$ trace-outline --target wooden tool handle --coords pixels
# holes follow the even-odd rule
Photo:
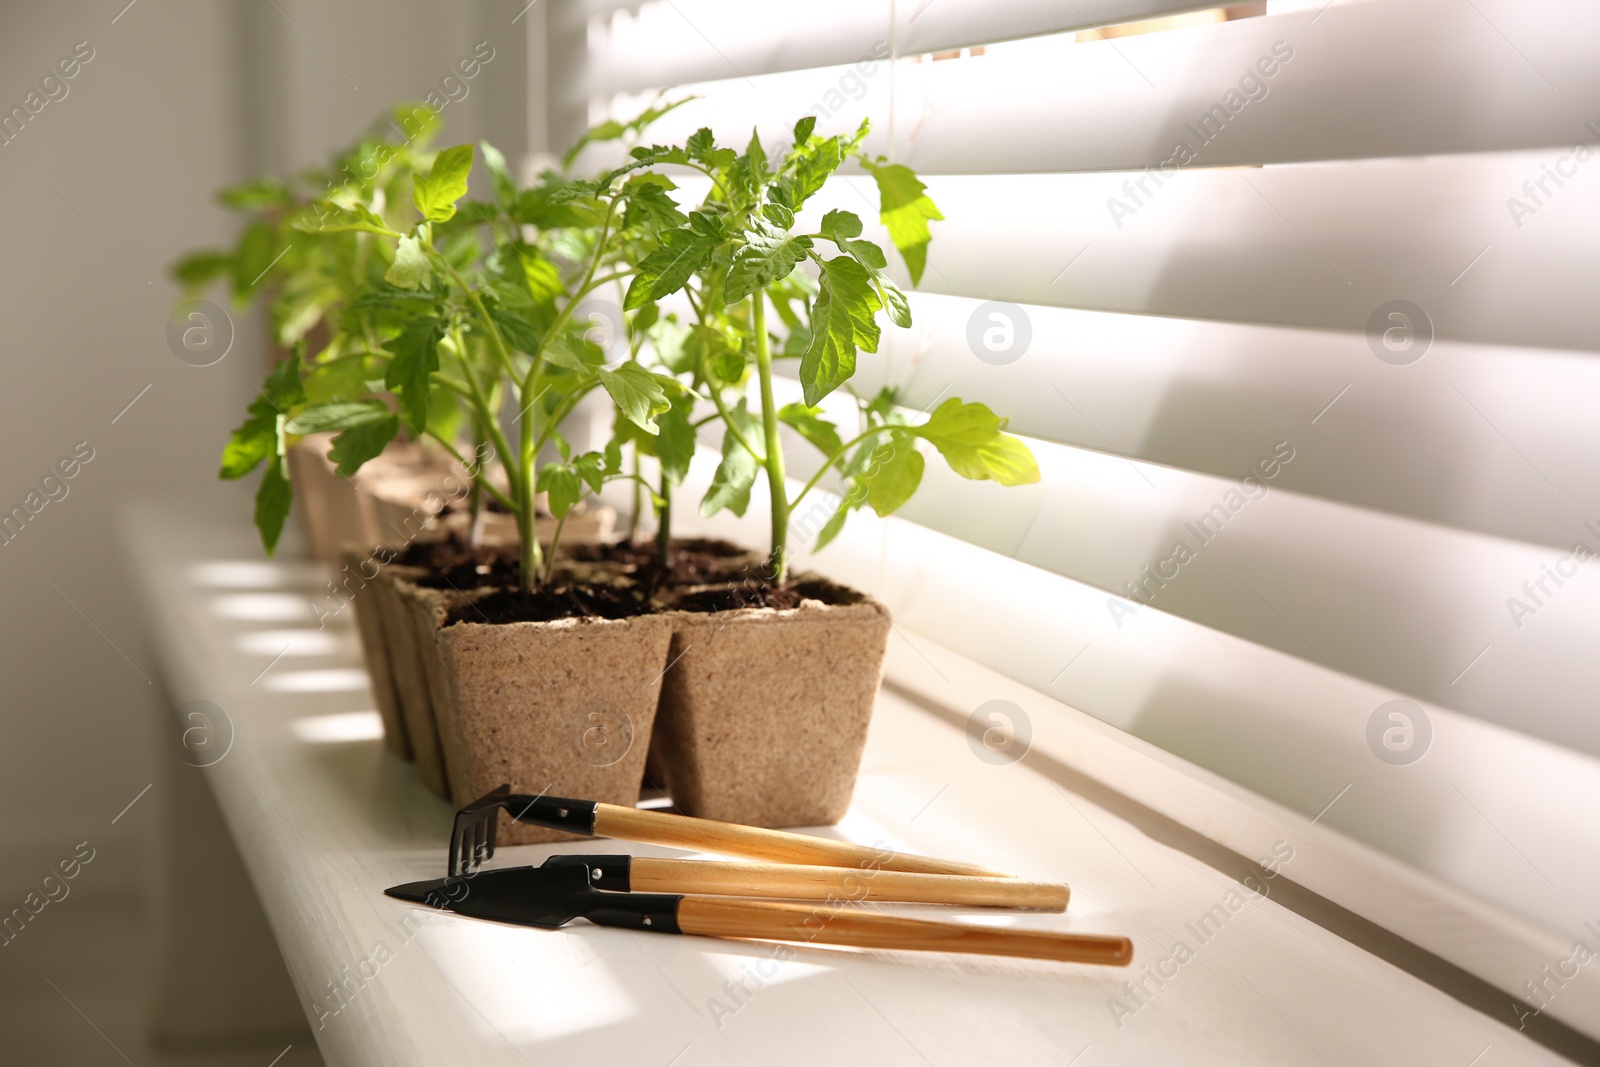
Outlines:
[[[979,877],[1011,877],[1010,873],[975,865],[901,853],[794,833],[687,817],[663,812],[600,803],[595,806],[594,834],[633,841],[660,844],[781,863],[876,869],[927,874],[948,874]]]
[[[635,891],[680,893],[848,901],[886,901],[1037,909],[1060,912],[1067,907],[1070,891],[1065,884],[1027,882],[1012,878],[996,878],[769,863],[729,863],[724,861],[634,857],[629,868],[629,887]]]
[[[765,939],[832,944],[887,949],[919,950],[1001,955],[1125,967],[1132,959],[1132,942],[1125,937],[1016,930],[919,920],[865,912],[861,910],[686,895],[677,906],[677,926],[682,933],[717,937]]]

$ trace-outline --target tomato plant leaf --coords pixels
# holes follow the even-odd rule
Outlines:
[[[518,191],[517,183],[511,174],[504,154],[497,148],[485,140],[478,144],[482,153],[485,167],[489,172],[494,185],[496,202],[499,206],[508,210],[515,201]]]
[[[292,505],[293,489],[286,472],[286,461],[280,457],[275,457],[267,468],[255,498],[254,520],[267,555],[272,555],[281,536],[282,530]]]
[[[350,426],[333,439],[327,458],[335,463],[339,473],[347,478],[354,475],[361,466],[382,452],[399,431],[400,419],[385,409],[379,415],[376,411],[368,420]]]
[[[745,244],[734,253],[725,283],[724,298],[727,303],[734,303],[788,275],[805,254],[810,242],[803,238],[792,238],[784,231],[760,219],[752,219],[753,228],[744,234]]]
[[[875,448],[868,466],[859,477],[865,488],[867,501],[879,516],[886,516],[897,510],[915,493],[923,476],[925,463],[923,456],[916,448],[914,439],[893,432]]]
[[[760,462],[740,444],[730,432],[724,438],[721,461],[700,507],[701,517],[709,517],[726,508],[742,518],[748,508],[752,487],[761,469]]]
[[[863,161],[863,165],[875,179],[880,194],[880,219],[888,229],[892,241],[905,261],[913,285],[918,284],[925,269],[928,245],[931,241],[930,221],[944,218],[926,191],[926,187],[911,170],[903,165],[886,163],[879,164]]]
[[[836,426],[822,417],[822,410],[797,403],[791,403],[780,409],[776,415],[779,419],[796,430],[803,438],[816,447],[827,457],[834,457],[842,450],[843,444]]]
[[[909,302],[905,294],[892,279],[885,274],[879,274],[874,276],[883,300],[883,305],[893,323],[902,328],[908,328],[913,324]]]
[[[824,261],[819,293],[813,303],[810,342],[802,357],[800,374],[806,405],[814,406],[855,373],[857,348],[876,352],[880,332],[873,315],[882,305],[867,270],[846,255]]]
[[[225,480],[239,479],[249,473],[266,458],[275,454],[279,445],[279,417],[306,399],[300,372],[300,359],[298,355],[279,362],[268,376],[257,396],[248,407],[248,419],[234,430],[224,450],[219,477]]]
[[[432,278],[432,267],[417,238],[409,235],[400,237],[395,252],[393,262],[384,275],[384,280],[397,287],[413,291],[426,284]]]
[[[387,417],[391,414],[387,407],[378,399],[358,402],[338,401],[308,407],[287,421],[285,428],[291,434],[306,435],[347,430]]]
[[[438,152],[428,175],[415,175],[413,179],[413,203],[426,220],[434,222],[448,221],[456,212],[456,202],[467,194],[468,180],[474,156],[474,145],[464,143]]]
[[[660,429],[654,417],[669,410],[672,406],[667,397],[666,388],[678,388],[675,380],[651,373],[636,362],[623,363],[615,372],[601,368],[599,375],[601,383],[623,414],[639,428],[652,435],[658,434]]]
[[[691,225],[664,231],[659,236],[660,246],[641,261],[624,299],[624,310],[632,311],[681,289],[693,274],[707,265],[720,236],[707,233],[694,225],[694,220],[706,216],[697,211],[691,218]]]
[[[559,520],[565,518],[582,496],[582,481],[571,465],[566,463],[552,463],[541,468],[537,477],[536,490],[545,493],[550,513]]]
[[[1035,458],[1020,438],[1003,432],[1006,422],[981,403],[967,403],[953,397],[940,405],[926,423],[909,429],[934,444],[954,471],[963,477],[977,480],[992,479],[1004,485],[1030,484],[1039,481],[1040,473]]]
[[[427,424],[429,397],[432,386],[430,376],[439,369],[438,344],[444,333],[443,319],[429,315],[409,320],[398,336],[387,344],[393,356],[385,373],[385,386],[399,394],[402,414],[413,431],[420,433]]]

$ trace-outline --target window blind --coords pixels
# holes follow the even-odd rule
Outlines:
[[[1044,481],[1023,491],[963,481],[931,463],[920,493],[895,519],[853,518],[842,540],[811,562],[875,591],[895,612],[902,640],[933,640],[1327,824],[1422,874],[1440,907],[1481,924],[1473,937],[1407,909],[1318,889],[1513,993],[1581,929],[1600,878],[1600,831],[1570,813],[1600,798],[1600,587],[1591,557],[1600,555],[1600,326],[1590,296],[1599,277],[1600,9],[1576,0],[1380,0],[1252,5],[1265,14],[1102,40],[1081,31],[1202,9],[1158,0],[818,0],[806,5],[586,0],[565,17],[573,45],[551,106],[590,120],[631,115],[666,87],[700,98],[666,116],[649,136],[662,142],[710,125],[722,143],[783,142],[799,114],[817,114],[822,134],[874,123],[869,148],[918,169],[942,210],[909,331],[885,330],[883,351],[862,358],[862,385],[896,384],[912,412],[954,394],[1006,413],[1039,455]],[[1419,710],[1431,734],[1426,758],[1405,766],[1385,759],[1370,739],[1373,719],[1393,699]],[[856,179],[816,203],[876,217],[870,183]],[[1600,1007],[1572,997],[1550,1011],[1600,1037]],[[610,164],[625,148],[595,145],[578,166]],[[791,474],[808,476],[815,459],[796,441]]]

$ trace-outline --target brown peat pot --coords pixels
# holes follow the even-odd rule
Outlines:
[[[493,622],[458,620],[436,629],[435,647],[426,662],[433,686],[433,706],[455,803],[461,807],[506,782],[515,792],[574,797],[630,806],[638,801],[673,630],[672,620],[658,614],[621,618],[585,617],[540,621]],[[498,838],[507,845],[572,839],[572,835],[502,820]]]
[[[671,665],[664,676],[652,754],[674,803],[685,815],[770,828],[835,824],[848,810],[881,677],[891,623],[887,608],[861,593],[811,576],[800,576],[784,591],[799,602],[793,607],[741,607],[727,589],[687,589],[675,595],[680,609],[667,612],[673,627]]]

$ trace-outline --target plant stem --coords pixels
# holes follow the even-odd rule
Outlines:
[[[496,447],[501,450],[502,460],[509,474],[514,474],[514,468],[510,460],[511,453],[507,442],[497,422],[496,407],[482,388],[471,366],[471,361],[466,349],[458,324],[452,331],[471,400],[477,413],[477,424],[488,432]],[[518,487],[516,481],[511,480],[513,496],[517,495]],[[481,469],[478,478],[487,478]]]
[[[544,583],[548,585],[553,579],[554,569],[557,555],[557,551],[566,520],[570,513],[563,515],[558,521],[552,539],[545,566]]]
[[[631,545],[636,539],[642,502],[643,487],[640,482],[640,457],[636,446],[632,451],[632,471],[633,479],[632,490],[633,496],[629,522],[626,538],[626,542]]]
[[[772,382],[771,356],[765,322],[765,293],[758,289],[751,297],[752,321],[760,385],[762,408],[761,412],[766,444],[766,464],[771,502],[771,555],[772,581],[780,586],[786,581],[788,567],[788,546],[787,541],[790,505],[787,497],[784,468]]]
[[[474,476],[469,501],[470,524],[468,534],[468,545],[475,548],[481,543],[482,535],[484,504],[484,478]],[[482,456],[485,445],[486,436],[480,428],[474,436],[474,456]]]
[[[671,567],[671,516],[672,488],[670,482],[663,473],[659,488],[659,495],[662,502],[657,513],[658,526],[655,537],[656,561],[663,574]]]

